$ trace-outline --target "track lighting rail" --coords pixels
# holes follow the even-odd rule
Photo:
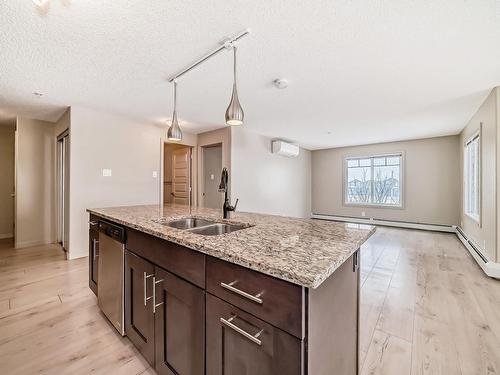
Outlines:
[[[233,47],[233,43],[237,41],[250,33],[249,28],[243,31],[226,40],[217,48],[211,51],[200,58],[185,68],[179,71],[168,78],[168,82],[172,82],[183,75],[221,51],[225,49],[230,49]]]

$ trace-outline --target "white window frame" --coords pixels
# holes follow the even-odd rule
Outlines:
[[[481,123],[480,129],[464,142],[463,149],[463,211],[465,215],[481,227],[482,205],[482,156],[481,158],[482,150]],[[477,181],[477,194],[478,214],[476,215],[468,211],[469,203],[469,170],[468,155],[469,157],[468,148],[469,145],[477,139],[478,140],[477,161],[477,165],[476,172],[478,180]]]
[[[405,161],[405,153],[401,151],[397,152],[372,154],[359,156],[360,155],[350,155],[344,156],[344,168],[343,191],[343,206],[360,207],[404,209],[405,205],[405,183],[404,179]],[[365,203],[348,202],[348,160],[365,159],[372,159],[380,157],[400,157],[399,181],[400,195],[400,205],[391,204],[369,203],[363,202]],[[374,166],[372,161],[371,166],[373,177],[373,170]],[[373,193],[373,187],[372,189],[372,195]]]

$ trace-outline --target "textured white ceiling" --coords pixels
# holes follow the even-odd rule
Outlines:
[[[247,127],[256,133],[293,140],[308,148],[317,148],[415,138],[456,133],[464,126],[490,89],[500,83],[500,0],[381,0],[275,1],[267,0],[215,1],[155,0],[142,1],[52,0],[48,9],[38,10],[31,0],[0,1],[0,117],[5,118],[17,114],[49,120],[56,120],[66,106],[79,105],[126,115],[148,121],[164,121],[171,116],[172,91],[165,78],[217,45],[222,38],[250,27],[253,34],[241,41],[239,52],[240,98],[245,110]],[[179,113],[184,129],[195,132],[223,126],[224,112],[230,97],[231,83],[231,55],[225,51],[178,81]],[[271,83],[274,78],[287,78],[291,84],[284,90],[277,90]],[[44,93],[41,99],[34,97],[33,92]]]

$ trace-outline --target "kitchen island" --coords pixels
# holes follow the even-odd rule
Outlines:
[[[89,285],[98,294],[99,278],[105,279],[111,271],[103,260],[103,228],[110,224],[123,228],[124,268],[124,332],[159,374],[201,375],[334,374],[357,374],[359,302],[359,248],[375,230],[370,226],[238,212],[229,220],[222,220],[220,210],[197,208],[190,209],[183,206],[132,206],[90,209],[90,256]]]

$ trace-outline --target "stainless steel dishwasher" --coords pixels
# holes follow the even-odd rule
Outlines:
[[[124,327],[124,257],[125,229],[115,224],[100,220],[99,223],[99,242],[100,248],[98,264],[98,306],[121,335],[125,336]]]

